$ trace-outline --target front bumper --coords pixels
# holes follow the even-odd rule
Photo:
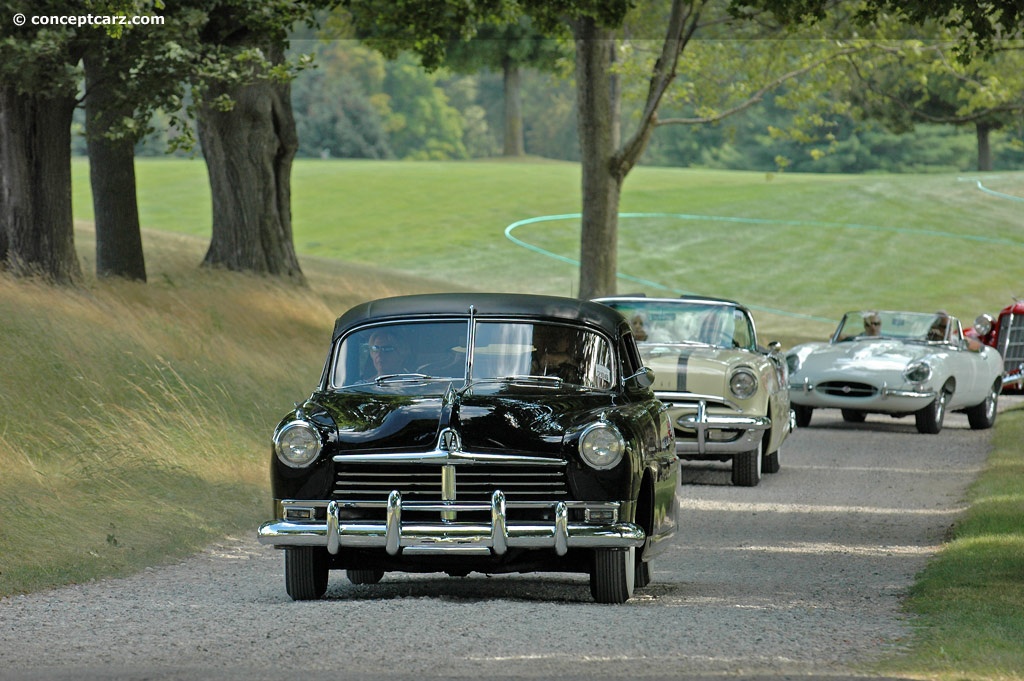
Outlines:
[[[790,399],[793,404],[810,407],[823,408],[857,409],[864,411],[899,414],[914,412],[932,403],[937,396],[937,391],[928,388],[912,389],[890,387],[885,384],[875,388],[875,393],[870,395],[842,394],[835,391],[825,392],[807,378],[800,382],[790,383]]]
[[[746,452],[755,449],[766,431],[772,429],[771,417],[733,413],[718,413],[711,411],[707,400],[685,401],[671,401],[669,397],[666,403],[673,418],[673,426],[677,430],[676,449],[678,455],[725,455]]]
[[[322,546],[335,555],[344,547],[383,548],[391,556],[415,553],[419,555],[504,555],[509,548],[554,549],[559,556],[565,555],[569,548],[625,548],[642,546],[646,539],[645,530],[632,523],[581,523],[569,521],[569,508],[584,509],[584,515],[617,515],[619,504],[582,502],[519,502],[508,504],[501,490],[493,492],[490,502],[403,502],[400,492],[391,491],[387,502],[362,502],[352,505],[337,501],[319,502],[288,500],[280,501],[281,519],[264,523],[258,530],[258,542],[279,547],[296,546]],[[508,506],[520,508],[552,508],[554,521],[509,521]],[[344,508],[377,508],[386,507],[385,519],[381,521],[342,519]],[[313,517],[316,505],[326,503],[326,521],[306,520],[288,520],[289,510],[304,509]],[[441,513],[439,521],[402,522],[402,511]],[[490,522],[457,522],[458,513],[490,511]]]

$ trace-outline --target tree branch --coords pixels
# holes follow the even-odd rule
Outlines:
[[[647,146],[650,137],[657,124],[657,111],[664,94],[675,78],[679,57],[698,27],[701,12],[709,0],[690,1],[684,0],[673,0],[669,21],[659,57],[654,66],[643,111],[635,132],[612,157],[611,161],[613,174],[620,179],[624,178],[639,160]]]
[[[842,50],[798,69],[783,74],[777,78],[760,88],[744,101],[731,108],[712,116],[694,117],[679,117],[662,119],[656,122],[655,126],[670,125],[693,125],[714,123],[746,110],[763,101],[764,96],[789,81],[799,77],[833,60],[863,51],[868,48],[862,47],[851,47]]]

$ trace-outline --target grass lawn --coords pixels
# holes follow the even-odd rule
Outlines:
[[[655,296],[686,292],[735,298],[752,307],[764,334],[788,343],[824,336],[845,310],[872,307],[949,311],[968,324],[980,313],[998,310],[1023,290],[1015,263],[1024,257],[1022,204],[978,190],[976,181],[951,175],[859,176],[745,173],[640,167],[626,179],[621,208],[624,214],[652,214],[620,219],[620,292],[644,291]],[[295,242],[299,253],[397,271],[447,287],[575,295],[578,285],[578,260],[580,223],[574,219],[540,221],[517,227],[513,236],[553,256],[522,247],[504,236],[507,226],[533,217],[571,215],[579,212],[579,167],[561,162],[411,162],[302,160],[296,163],[292,181]],[[201,160],[140,159],[138,169],[141,219],[145,227],[209,237],[210,209],[205,167]],[[83,221],[92,219],[86,163],[75,164],[75,212]],[[985,187],[1024,197],[1024,172],[984,176]]]
[[[301,289],[262,278],[199,269],[210,235],[210,200],[202,161],[141,158],[137,165],[149,284],[88,279],[80,289],[58,289],[0,276],[0,351],[6,362],[0,377],[0,515],[0,596],[128,572],[193,551],[227,532],[250,532],[268,513],[266,464],[272,427],[295,400],[303,399],[318,375],[334,318],[356,302],[399,293],[475,289],[573,295],[577,285],[578,219],[535,219],[504,233],[514,222],[579,212],[579,171],[575,164],[542,161],[439,163],[299,161],[292,177],[295,239],[310,286]],[[763,340],[780,339],[785,345],[825,336],[844,310],[868,307],[947,310],[969,324],[978,313],[995,312],[1024,290],[1019,263],[1024,255],[1024,209],[1024,172],[983,176],[984,191],[972,180],[948,175],[868,176],[788,175],[639,168],[626,180],[620,225],[620,291],[667,295],[688,292],[732,297],[753,307]],[[999,417],[989,468],[971,490],[972,507],[945,550],[922,575],[907,605],[921,626],[910,652],[887,664],[882,673],[937,679],[1024,679],[1024,410]],[[95,266],[87,165],[79,159],[73,167],[77,246],[87,273]]]

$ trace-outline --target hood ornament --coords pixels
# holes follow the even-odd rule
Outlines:
[[[457,453],[462,451],[462,444],[461,437],[455,429],[451,428],[445,428],[440,434],[438,446],[439,450],[447,452],[450,454]]]

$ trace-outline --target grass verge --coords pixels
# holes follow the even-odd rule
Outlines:
[[[148,232],[143,235],[150,263],[150,284],[89,278],[81,288],[59,288],[0,276],[0,354],[4,359],[0,390],[0,596],[127,573],[188,554],[229,533],[250,532],[270,515],[268,486],[269,436],[278,420],[294,402],[306,396],[319,375],[334,318],[351,305],[373,297],[416,290],[416,282],[409,278],[313,260],[306,263],[309,288],[297,288],[267,279],[197,268],[207,244],[202,238]],[[82,257],[87,259],[94,235],[85,227],[75,233]]]
[[[951,539],[917,579],[905,608],[915,616],[916,633],[908,652],[886,662],[881,672],[946,681],[973,679],[1004,681],[1024,679],[1024,456],[1020,444],[1024,439],[1024,407],[1001,413],[993,438],[994,449],[984,470],[968,491],[969,509],[953,529]]]

